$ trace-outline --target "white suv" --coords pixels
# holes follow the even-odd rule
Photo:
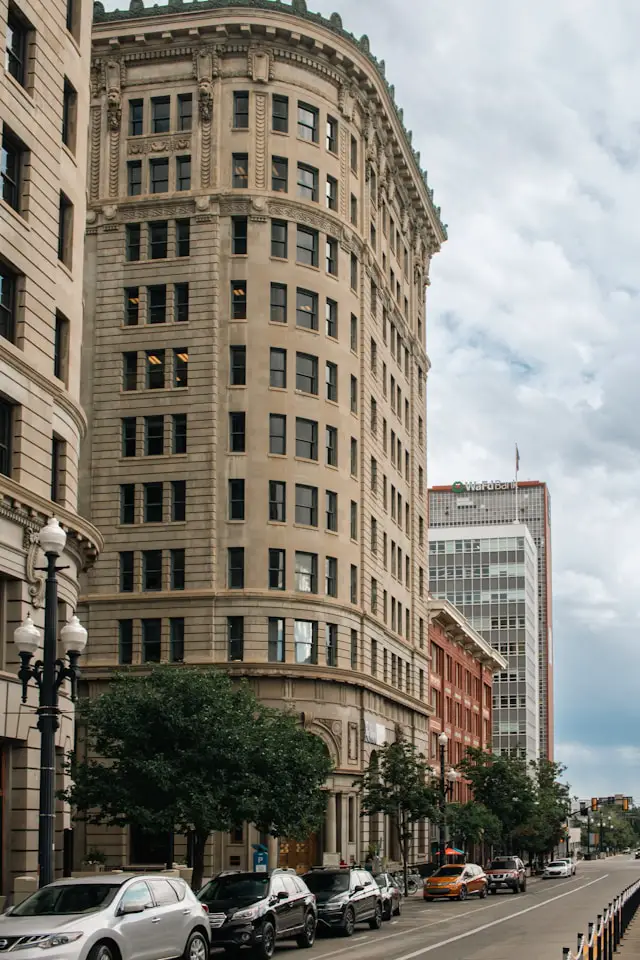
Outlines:
[[[89,878],[61,880],[45,886],[0,917],[0,954],[19,950],[21,960],[173,960],[208,960],[210,941],[208,918],[202,906],[186,883],[180,879],[156,875],[100,874]]]

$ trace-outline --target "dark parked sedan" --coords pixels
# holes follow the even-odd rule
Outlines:
[[[401,913],[401,905],[402,895],[399,886],[389,873],[383,873],[375,876],[382,898],[382,912],[383,920],[390,920],[392,916],[399,916]]]

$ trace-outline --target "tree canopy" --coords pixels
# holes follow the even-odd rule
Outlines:
[[[465,850],[470,844],[485,843],[491,845],[499,843],[502,837],[502,825],[497,816],[481,803],[475,802],[469,802],[464,804],[450,804],[447,808],[446,820],[454,843]]]

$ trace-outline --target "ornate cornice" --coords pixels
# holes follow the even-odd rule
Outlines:
[[[51,396],[55,403],[65,411],[76,424],[80,437],[84,437],[87,427],[87,420],[83,410],[71,397],[56,378],[50,378],[29,364],[22,352],[15,348],[5,339],[0,338],[0,362],[12,367]]]

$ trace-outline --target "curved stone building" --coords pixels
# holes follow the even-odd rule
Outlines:
[[[61,626],[76,609],[79,575],[94,559],[101,542],[97,530],[77,513],[79,444],[86,430],[86,418],[80,406],[80,354],[83,316],[82,291],[87,143],[84,134],[89,119],[91,6],[76,0],[51,5],[32,0],[0,1],[0,40],[4,70],[0,71],[0,406],[0,718],[0,893],[11,893],[13,875],[34,873],[37,867],[39,739],[34,711],[38,699],[34,685],[26,705],[20,705],[19,663],[12,634],[29,612],[42,631],[44,618],[43,556],[37,544],[37,535],[49,516],[56,515],[68,533],[59,581],[59,617]],[[61,750],[73,744],[73,707],[65,698],[57,744]],[[62,830],[69,817],[60,808],[58,820],[58,868],[62,867]]]
[[[280,844],[280,860],[295,865],[364,855],[370,842],[392,855],[389,825],[361,820],[354,783],[375,748],[400,730],[426,751],[428,716],[427,559],[425,389],[429,362],[425,349],[425,294],[430,260],[446,235],[383,70],[367,45],[344,32],[337,13],[327,20],[307,12],[305,2],[192,2],[149,7],[132,0],[129,12],[107,14],[95,3],[87,262],[84,403],[89,412],[85,504],[108,546],[88,579],[85,617],[92,639],[87,672],[93,691],[120,665],[163,661],[218,665],[249,679],[264,702],[296,710],[305,726],[322,737],[335,763],[325,828],[305,845]],[[105,849],[111,863],[162,859],[145,837],[91,829],[84,844]],[[256,837],[248,830],[212,844],[212,869],[246,864]],[[416,832],[415,854],[427,850],[425,829]]]

